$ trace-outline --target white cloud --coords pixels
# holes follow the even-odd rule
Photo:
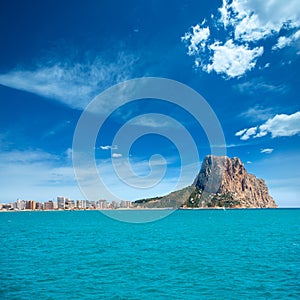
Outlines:
[[[224,27],[225,29],[228,26],[230,18],[228,11],[228,7],[229,5],[226,0],[223,0],[222,3],[222,7],[221,7],[217,10],[219,11],[221,15],[219,20]]]
[[[200,49],[204,49],[206,45],[206,43],[209,37],[210,33],[209,27],[207,27],[201,28],[199,24],[192,26],[192,33],[189,32],[185,33],[185,34],[182,38],[183,41],[189,41],[190,43],[188,46],[188,55],[193,55],[197,54]]]
[[[293,34],[292,35],[287,37],[285,36],[283,36],[279,37],[277,44],[272,47],[273,50],[276,50],[281,49],[285,47],[290,45],[300,38],[300,30],[299,30]]]
[[[254,135],[256,133],[257,129],[257,127],[251,127],[253,128],[249,128],[246,132],[245,134],[250,135]]]
[[[107,145],[103,146],[100,146],[100,149],[103,150],[117,150],[118,148],[118,146],[117,145],[109,146],[111,145]]]
[[[255,67],[256,63],[256,59],[263,54],[263,47],[258,47],[251,49],[247,46],[243,46],[234,44],[230,38],[223,46],[218,41],[208,47],[213,50],[214,54],[211,58],[212,63],[203,67],[205,68],[209,74],[213,70],[219,74],[224,74],[231,78],[238,77],[244,74],[249,70]]]
[[[258,138],[266,136],[268,133],[267,131],[262,131],[258,133],[254,136],[254,138]]]
[[[248,129],[243,129],[235,133],[235,136],[242,136],[247,130]]]
[[[264,1],[254,0],[235,0],[231,1],[227,0],[223,0],[223,4],[220,10],[221,14],[219,21],[226,27],[230,25],[234,31],[235,39],[250,42],[262,40],[271,35],[278,34],[281,28],[283,28],[287,23],[290,28],[295,28],[299,26],[300,11],[298,0],[291,0],[287,3],[279,0],[268,0]]]
[[[243,129],[243,130],[238,132],[234,135],[238,136],[242,136],[239,138],[242,140],[247,140],[252,136],[256,134],[257,130],[257,125],[256,127],[252,127],[248,129]],[[241,133],[243,131],[242,135]],[[238,134],[240,135],[237,135]]]
[[[268,0],[264,1],[252,0],[223,0],[222,5],[218,10],[217,22],[214,15],[211,15],[211,20],[207,22],[206,20],[192,27],[190,31],[185,33],[181,40],[185,42],[187,49],[187,55],[195,57],[195,67],[203,70],[209,73],[213,71],[226,77],[233,78],[242,76],[247,72],[251,70],[257,65],[258,59],[264,52],[264,41],[269,38],[278,37],[282,32],[286,32],[286,36],[280,36],[277,45],[273,45],[273,49],[280,49],[286,46],[292,45],[300,36],[300,6],[297,0],[291,0],[287,3],[279,0]],[[268,62],[263,64],[268,67]]]
[[[122,154],[118,153],[113,153],[112,156],[114,158],[118,158],[122,157]]]
[[[260,40],[265,38],[271,34],[275,31],[277,31],[281,28],[282,24],[275,24],[268,21],[261,20],[256,12],[256,7],[252,7],[247,5],[247,1],[239,0],[227,1],[229,0],[224,0],[222,8],[220,9],[221,15],[219,21],[224,24],[225,29],[229,24],[234,33],[234,38],[237,40],[241,40],[245,42],[251,42]]]
[[[272,34],[273,30],[275,29],[273,25],[269,23],[262,25],[259,20],[257,15],[253,14],[252,15],[250,11],[248,14],[246,13],[244,18],[239,21],[236,25],[234,33],[236,39],[248,42],[258,41],[267,37]],[[276,28],[277,30],[278,32],[278,28]]]
[[[299,1],[297,0],[282,1],[278,0],[267,0],[263,1],[259,0],[238,0],[246,10],[253,12],[257,15],[260,22],[264,27],[267,24],[272,24],[275,29],[281,27],[285,24],[289,24],[290,27],[296,27],[300,25],[300,12]]]
[[[236,133],[239,133],[240,139],[243,140],[247,140],[251,137],[258,138],[265,136],[270,133],[272,138],[296,135],[300,133],[300,111],[290,115],[284,114],[278,114],[273,117],[269,119],[264,123],[262,125],[250,128],[245,131],[245,129]]]
[[[29,69],[21,68],[12,70],[5,74],[0,74],[0,84],[12,88],[29,92],[44,97],[57,100],[73,108],[80,109],[84,109],[94,96],[98,94],[104,89],[112,85],[130,78],[134,62],[136,61],[134,57],[120,53],[115,62],[107,62],[98,57],[81,63],[75,63],[56,61],[49,65],[45,65],[39,66],[34,69]]]
[[[261,153],[270,154],[275,150],[271,148],[264,148],[266,149],[263,149],[259,152]]]
[[[267,120],[264,124],[260,125],[259,128],[260,133],[271,133],[272,137],[272,138],[286,136],[291,136],[296,135],[300,133],[300,112],[296,112],[296,113],[289,115],[283,114],[279,114],[275,115],[272,119]]]

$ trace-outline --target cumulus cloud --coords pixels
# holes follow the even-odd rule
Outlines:
[[[300,133],[300,112],[296,112],[296,113],[289,115],[284,114],[280,114],[274,115],[276,116],[271,119],[267,120],[266,123],[263,124],[259,126],[259,134],[262,134],[266,135],[267,133],[271,133],[272,137],[272,138],[286,136],[292,136],[297,134]]]
[[[250,50],[248,46],[238,45],[234,44],[232,38],[223,45],[218,42],[216,42],[208,47],[213,51],[213,56],[209,59],[213,62],[202,67],[209,73],[214,70],[217,74],[225,74],[229,77],[233,78],[238,77],[246,73],[246,71],[250,70],[255,67],[257,57],[261,56],[263,53],[263,47],[256,47]]]
[[[278,114],[273,117],[269,119],[264,123],[259,126],[252,127],[248,129],[244,129],[237,132],[235,135],[240,137],[241,140],[247,140],[251,137],[255,138],[259,138],[271,134],[272,138],[288,136],[292,136],[296,135],[300,133],[300,111],[290,115],[284,114]]]
[[[257,1],[259,0],[223,0],[222,5],[218,10],[216,21],[214,14],[209,21],[205,20],[191,27],[190,31],[186,32],[182,38],[187,48],[187,55],[195,57],[195,67],[209,73],[213,71],[227,78],[233,78],[240,77],[255,67],[259,58],[265,51],[263,43],[267,38],[278,38],[277,44],[272,46],[274,51],[291,45],[300,38],[300,9],[297,0],[292,0],[288,3],[278,0]],[[287,35],[282,35],[284,31]]]
[[[271,148],[266,148],[264,149],[263,149],[259,152],[266,154],[270,154],[275,150]]]
[[[84,109],[91,100],[104,89],[112,85],[130,78],[134,63],[136,60],[134,57],[120,53],[115,62],[108,62],[100,57],[97,57],[80,62],[60,61],[53,61],[49,64],[40,64],[34,68],[20,68],[14,69],[4,74],[0,74],[0,84],[8,87],[33,93],[43,97],[57,100],[75,109]]]
[[[185,33],[185,34],[182,38],[183,41],[189,41],[190,43],[188,46],[188,55],[193,55],[197,54],[200,49],[204,49],[205,47],[210,34],[210,30],[209,27],[207,27],[201,28],[199,24],[192,26],[192,33],[190,32]]]

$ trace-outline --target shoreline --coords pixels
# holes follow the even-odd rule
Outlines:
[[[0,210],[0,213],[7,213],[28,212],[73,212],[88,211],[109,212],[116,211],[114,212],[131,211],[149,211],[172,210],[177,211],[175,210],[190,211],[208,211],[206,210],[216,211],[225,210],[223,211],[232,210],[264,210],[269,209],[267,210],[278,209],[300,209],[300,207],[267,207],[263,208],[259,207],[247,207],[231,208],[227,208],[225,209],[221,207],[218,207],[214,208],[131,208],[125,209],[127,208],[121,209],[85,209],[77,210],[79,209],[69,210],[61,210],[63,209],[57,210],[23,210]]]

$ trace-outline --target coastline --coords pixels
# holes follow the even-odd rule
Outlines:
[[[69,212],[90,211],[95,211],[102,212],[113,211],[117,212],[126,211],[162,211],[169,210],[196,211],[206,211],[208,210],[217,211],[238,210],[264,210],[269,209],[267,210],[278,209],[300,209],[300,207],[244,207],[228,208],[224,209],[223,207],[215,207],[213,208],[134,208],[112,209],[69,209],[63,210],[62,209],[46,210],[0,210],[0,213],[7,213],[28,212]]]

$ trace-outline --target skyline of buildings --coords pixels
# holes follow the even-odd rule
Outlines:
[[[94,210],[101,209],[99,210],[112,209],[127,209],[132,207],[132,202],[128,200],[121,200],[120,202],[114,201],[110,202],[104,199],[101,199],[97,201],[81,200],[73,200],[67,197],[58,196],[55,203],[54,199],[43,202],[39,202],[34,200],[29,200],[17,199],[17,201],[8,203],[0,203],[0,210],[8,211],[9,210],[19,211],[26,210]]]

